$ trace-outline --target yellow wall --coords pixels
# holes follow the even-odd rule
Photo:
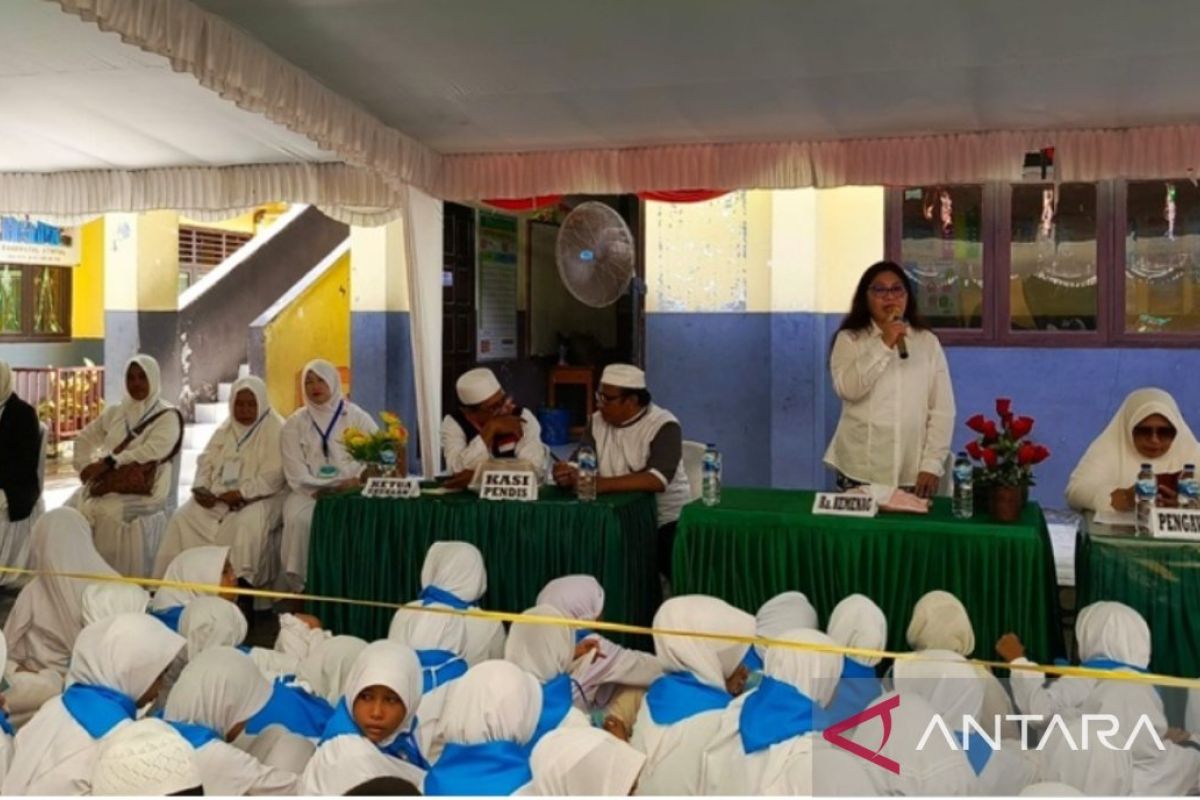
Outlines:
[[[292,303],[265,329],[266,380],[273,407],[284,416],[295,410],[297,375],[306,363],[315,358],[325,358],[340,368],[350,365],[350,306],[351,254],[347,253],[323,276]]]
[[[102,217],[84,225],[79,231],[80,240],[80,265],[73,271],[72,284],[72,337],[78,339],[104,337],[104,287],[105,221]]]
[[[179,219],[180,225],[253,234],[265,229],[275,222],[290,206],[286,203],[273,203],[263,205],[239,215],[225,220],[211,221],[201,221],[182,216]],[[263,214],[257,227],[254,220],[256,214],[261,211]]]

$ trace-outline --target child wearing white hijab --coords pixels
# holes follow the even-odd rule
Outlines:
[[[701,768],[704,750],[715,734],[722,719],[722,712],[733,700],[727,683],[739,670],[749,648],[747,644],[682,636],[654,635],[655,648],[665,673],[652,684],[638,715],[629,743],[649,757],[638,788],[640,794],[691,795],[700,793]],[[755,618],[714,597],[695,595],[672,598],[663,603],[654,617],[653,628],[751,637],[755,636]]]
[[[536,679],[515,665],[504,661],[487,661],[470,669],[466,676],[451,684],[443,717],[446,747],[425,778],[424,794],[438,796],[490,795],[501,796],[515,794],[532,780],[529,745],[541,713],[541,691]]]
[[[568,672],[575,650],[573,633],[567,626],[515,622],[511,625],[506,646],[506,660],[520,667],[538,680],[542,689],[542,710],[531,742],[534,746],[546,734],[561,727],[590,727],[590,719],[573,706],[572,680]],[[562,611],[550,605],[539,605],[523,612],[527,615],[545,617],[563,617]]]
[[[461,610],[476,608],[487,589],[487,572],[482,555],[476,547],[467,542],[435,542],[428,550],[421,572],[421,591],[413,605],[446,607]],[[505,633],[503,625],[497,621],[468,618],[463,621],[468,635],[464,655],[469,667],[490,659],[503,659],[505,644]]]
[[[171,691],[163,716],[193,747],[206,794],[222,796],[294,794],[298,775],[269,767],[227,742],[237,737],[246,722],[266,704],[271,692],[270,685],[246,654],[224,646],[206,650],[191,659]]]
[[[416,654],[409,648],[392,641],[383,640],[372,643],[362,650],[347,679],[344,692],[325,729],[321,743],[302,776],[298,793],[308,795],[339,795],[369,779],[388,775],[404,778],[419,787],[423,781],[425,762],[410,732],[421,701],[422,674]]]
[[[82,615],[84,627],[121,613],[146,613],[151,597],[142,587],[134,584],[106,582],[89,584],[82,594]]]
[[[83,624],[82,597],[89,584],[85,580],[45,575],[33,578],[20,592],[5,622],[4,633],[10,650],[4,673],[9,686],[6,696],[14,725],[20,727],[48,699],[61,693],[70,655]],[[94,546],[90,527],[83,516],[72,508],[59,508],[46,513],[35,524],[31,542],[31,567],[36,570],[55,573],[93,574],[116,577],[116,573],[100,556]]]
[[[139,708],[153,701],[158,693],[161,676],[177,653],[183,648],[185,640],[145,614],[122,614],[89,626],[78,635],[71,662],[66,693],[47,702],[17,735],[15,745],[17,755],[0,790],[5,795],[43,794],[82,795],[89,794],[91,776],[100,741],[119,727],[133,721]]]
[[[401,609],[395,613],[389,629],[388,639],[410,647],[416,652],[421,663],[423,675],[423,691],[426,696],[465,674],[469,668],[465,658],[467,643],[466,617]],[[424,607],[420,600],[408,606],[419,608]]]
[[[174,558],[185,549],[206,545],[229,546],[235,576],[250,586],[265,586],[275,578],[279,557],[270,547],[269,534],[281,524],[285,485],[280,440],[284,420],[271,408],[265,383],[258,377],[246,376],[234,383],[229,401],[229,418],[216,430],[199,459],[192,495],[172,517],[156,557],[154,575],[161,576]],[[239,421],[239,415],[250,422]]]
[[[775,638],[788,630],[803,629],[819,630],[818,613],[802,592],[788,591],[775,596],[762,605],[756,615],[756,636],[764,638]],[[762,671],[765,648],[759,645],[753,645],[748,652],[745,663],[750,672]]]
[[[153,565],[147,564],[139,519],[163,511],[174,488],[172,460],[182,445],[183,421],[179,411],[161,398],[160,370],[156,360],[146,355],[137,355],[125,365],[125,395],[121,402],[110,406],[81,432],[74,442],[74,465],[84,485],[66,503],[86,516],[94,529],[96,548],[103,558],[121,575],[146,576]],[[129,464],[159,462],[151,496],[112,494],[95,497],[89,491],[90,482],[108,469]],[[131,386],[146,394],[139,400],[130,393]]]
[[[357,485],[363,466],[352,459],[341,441],[347,428],[354,428],[366,434],[372,434],[379,428],[369,414],[343,396],[340,374],[329,361],[315,360],[305,366],[302,376],[305,405],[293,413],[283,425],[280,439],[284,473],[289,489],[283,509],[284,525],[281,546],[283,577],[291,591],[301,592],[306,584],[312,516],[319,494]]]
[[[105,739],[100,746],[91,780],[93,796],[146,796],[199,795],[204,791],[192,748],[173,728],[156,718],[146,718],[123,726]]]
[[[765,785],[780,782],[789,764],[797,760],[812,760],[820,709],[828,703],[837,687],[841,669],[841,656],[836,653],[785,647],[772,647],[767,650],[762,681],[758,688],[736,699],[722,712],[717,731],[704,752],[700,780],[701,793],[709,795],[753,795],[762,793]],[[833,639],[813,629],[796,629],[775,634],[772,638],[791,642],[833,646]]]
[[[527,796],[561,797],[566,796],[631,796],[646,759],[645,755],[604,731],[593,728],[563,728],[548,732],[534,748],[530,760],[532,782],[520,793]]]
[[[207,586],[236,587],[236,578],[228,558],[230,550],[224,546],[203,546],[187,550],[179,554],[166,569],[162,580]],[[169,586],[163,586],[156,591],[150,605],[150,613],[174,631],[178,631],[180,618],[187,603],[205,594],[198,589]],[[236,595],[219,595],[227,600],[232,600]]]
[[[1156,474],[1179,473],[1187,463],[1200,464],[1200,446],[1171,395],[1158,388],[1144,388],[1132,392],[1125,400],[1100,436],[1091,444],[1071,474],[1066,492],[1066,498],[1070,507],[1078,511],[1095,511],[1132,510],[1130,489],[1136,481],[1141,464],[1149,463]],[[1174,431],[1174,438],[1143,439],[1140,430],[1151,416],[1161,416]],[[1112,501],[1119,493],[1123,495],[1120,509],[1115,508]]]
[[[883,612],[873,601],[861,594],[851,594],[838,603],[831,614],[826,628],[832,641],[846,647],[870,650],[883,650],[887,643],[887,621]],[[844,720],[862,711],[882,694],[882,686],[875,673],[880,657],[843,655],[841,677],[833,699],[825,713],[826,724],[821,724],[822,728]]]

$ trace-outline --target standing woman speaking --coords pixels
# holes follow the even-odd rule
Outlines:
[[[945,355],[938,340],[921,317],[911,283],[899,265],[885,260],[869,267],[858,283],[849,313],[844,318],[833,340],[830,367],[834,389],[842,403],[841,418],[823,461],[838,473],[838,487],[843,490],[868,483],[907,488],[922,497],[932,497],[939,485],[949,453],[955,416],[955,403]]]

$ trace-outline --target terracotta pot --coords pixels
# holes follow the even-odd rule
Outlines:
[[[992,517],[996,522],[1009,523],[1017,521],[1021,516],[1026,500],[1027,488],[1022,486],[992,486],[991,491],[990,508]]]

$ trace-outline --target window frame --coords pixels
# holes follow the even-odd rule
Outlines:
[[[1,266],[20,273],[22,324],[22,331],[18,333],[0,332],[0,344],[57,343],[67,342],[73,340],[73,267],[47,264],[15,264],[4,262]],[[63,290],[64,300],[62,311],[64,318],[64,332],[59,334],[34,333],[34,324],[36,299],[35,280],[36,272],[45,268],[57,269],[65,271],[65,278]]]

